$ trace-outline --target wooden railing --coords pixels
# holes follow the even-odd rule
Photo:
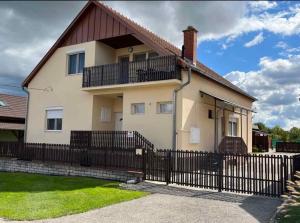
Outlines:
[[[177,60],[175,56],[163,56],[161,57],[157,57],[141,61],[126,62],[89,67],[85,67],[83,71],[83,78],[82,87],[90,87],[110,85],[123,84],[144,82],[153,81],[167,80],[172,79],[181,79],[180,71],[177,65]]]
[[[300,153],[300,142],[276,142],[276,152],[287,152],[296,153]]]
[[[154,146],[152,143],[136,131],[71,131],[71,137],[70,142],[71,146],[82,146],[102,148],[107,148],[128,149],[148,149],[153,150]]]
[[[220,144],[219,145],[219,152],[224,153],[230,153],[243,154],[247,154],[248,152],[247,146],[244,141],[243,138],[239,137],[235,137],[225,136],[222,140]]]

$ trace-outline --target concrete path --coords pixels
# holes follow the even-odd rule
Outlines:
[[[90,211],[85,213],[72,215],[54,219],[35,221],[30,221],[36,223],[99,223],[113,223],[117,222],[128,223],[138,223],[142,222],[149,223],[168,223],[195,222],[215,223],[220,222],[224,223],[239,222],[243,223],[268,222],[274,213],[277,207],[281,202],[279,199],[253,196],[243,196],[234,194],[213,192],[200,190],[192,190],[183,188],[160,185],[145,182],[135,185],[126,185],[127,188],[136,189],[153,192],[154,194],[138,199]]]

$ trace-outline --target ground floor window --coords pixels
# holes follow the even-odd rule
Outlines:
[[[63,109],[61,108],[48,108],[46,111],[46,129],[49,130],[62,130],[62,125],[63,113]]]
[[[145,103],[134,103],[132,104],[131,105],[131,113],[134,114],[144,114],[145,112]]]
[[[228,132],[228,136],[231,136],[236,137],[237,135],[237,118],[231,118],[229,119]]]
[[[173,112],[173,106],[172,102],[158,102],[158,108],[157,106],[158,113],[169,114]]]

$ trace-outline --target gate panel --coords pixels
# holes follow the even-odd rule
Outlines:
[[[220,178],[219,173],[221,168],[220,155],[215,153],[202,153],[191,151],[171,151],[171,166],[170,183],[175,183],[181,185],[188,186],[205,188],[210,189],[219,189],[219,182]]]
[[[281,196],[286,190],[286,181],[292,178],[293,172],[295,171],[293,166],[297,167],[300,157],[293,157],[269,155],[243,154],[229,154],[202,152],[188,151],[176,150],[178,151],[164,150],[158,150],[154,152],[152,151],[146,153],[146,180],[158,181],[186,186],[196,187],[208,189],[214,189],[220,191],[226,191],[252,194],[270,196]]]

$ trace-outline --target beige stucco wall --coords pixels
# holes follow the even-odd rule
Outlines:
[[[29,104],[27,139],[28,142],[68,143],[69,143],[70,133],[71,130],[88,130],[92,129],[93,100],[93,96],[89,93],[80,90],[82,83],[82,75],[67,75],[67,54],[79,50],[85,50],[85,66],[95,66],[97,58],[104,58],[108,50],[107,47],[103,48],[101,44],[92,41],[86,43],[59,48],[55,52],[40,70],[33,80],[29,84],[30,97]],[[46,131],[46,107],[63,107],[63,118],[62,131]],[[110,54],[106,60],[108,61],[113,59]],[[36,90],[34,89],[48,89],[48,91]],[[96,56],[96,44],[98,50]]]
[[[182,104],[178,104],[177,131],[177,148],[198,150],[213,151],[214,149],[214,138],[215,134],[214,127],[214,119],[208,119],[208,110],[210,109],[214,111],[214,102],[213,98],[205,96],[202,98],[199,92],[202,91],[211,94],[247,108],[251,108],[253,104],[251,100],[239,94],[208,79],[197,74],[193,73],[191,83],[179,93],[178,97]],[[248,112],[248,121],[246,116],[240,117],[240,115],[235,115],[238,119],[238,136],[241,136],[241,125],[243,129],[242,137],[247,145],[250,152],[252,148],[252,136],[251,138],[252,121],[251,112]],[[190,144],[190,134],[191,127],[200,128],[200,143],[194,144]],[[228,125],[227,125],[230,112],[226,111],[224,112],[225,120],[225,135],[228,135]],[[218,128],[221,128],[220,119],[223,115],[223,111],[219,109],[217,110],[218,124]],[[183,72],[183,77],[185,81],[187,78],[187,72]],[[221,129],[218,129],[218,142],[220,139]]]
[[[129,87],[117,89],[105,89],[93,91],[93,94],[99,97],[111,97],[115,95],[122,95],[122,99],[115,99],[113,103],[113,113],[118,112],[123,112],[123,117],[122,130],[137,131],[154,144],[158,148],[172,148],[172,114],[159,114],[157,111],[157,102],[163,102],[172,101],[173,93],[174,89],[178,86],[178,81],[172,84],[155,86],[137,86],[133,85]],[[145,103],[145,114],[132,114],[131,109],[131,105],[134,103]],[[112,114],[113,118],[114,114]]]
[[[149,140],[154,143],[157,148],[171,148],[172,144],[172,114],[161,114],[157,113],[157,103],[159,102],[172,101],[172,97],[174,86],[167,86],[163,87],[136,88],[128,89],[124,92],[123,99],[123,130],[137,130]],[[131,114],[131,103],[145,103],[145,114]]]

